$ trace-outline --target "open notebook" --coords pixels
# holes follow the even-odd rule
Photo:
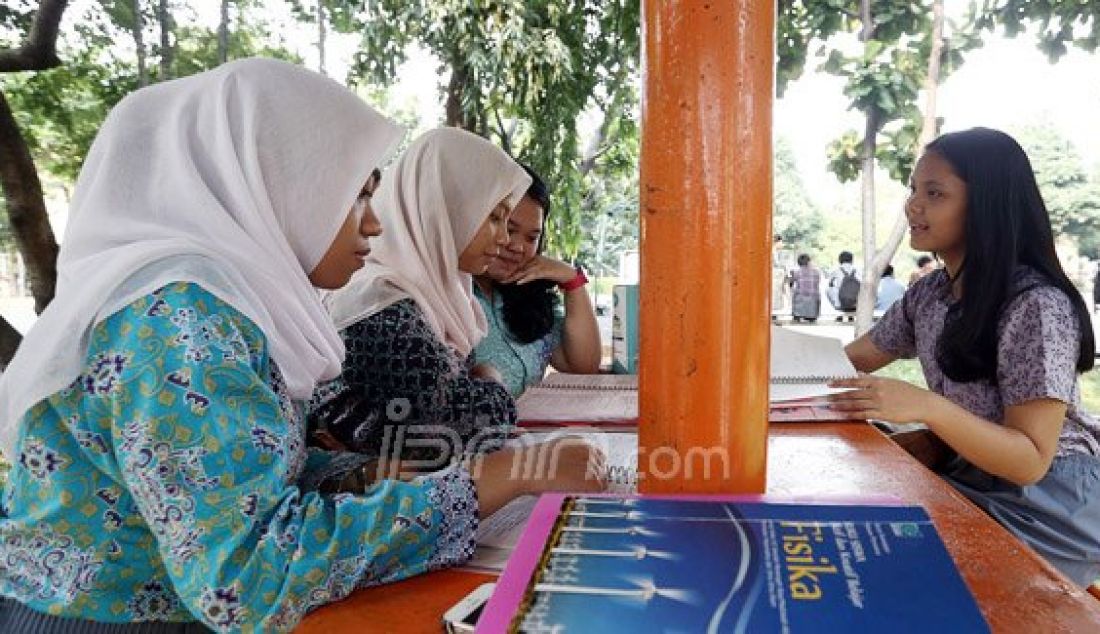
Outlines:
[[[525,426],[587,425],[612,426],[618,425],[631,426],[637,424],[638,408],[637,375],[594,374],[590,375],[552,373],[537,385],[528,389],[516,402],[519,424]]]
[[[522,533],[538,499],[536,496],[522,496],[514,500],[484,520],[480,522],[475,536],[477,546],[473,557],[464,567],[471,570],[486,572],[499,572],[503,570]],[[637,490],[638,450],[638,434],[633,432],[605,433],[592,431],[577,433],[571,430],[557,430],[550,432],[525,432],[521,437],[510,440],[509,445],[513,447],[531,447],[562,436],[581,437],[601,448],[606,456],[606,474],[609,493],[634,494]],[[524,456],[522,469],[539,463],[539,454],[533,451]]]
[[[789,421],[843,419],[843,415],[814,407],[823,403],[813,399],[845,390],[826,386],[831,379],[857,377],[857,372],[848,359],[840,339],[805,334],[775,326],[771,326],[770,386],[771,421]],[[638,416],[638,388],[637,375],[615,375],[607,374],[587,375],[552,373],[539,384],[527,390],[517,401],[519,424],[526,427],[580,425],[607,427],[636,425]]]
[[[802,399],[809,399],[843,391],[844,389],[831,388],[826,385],[830,380],[857,377],[858,373],[847,357],[842,343],[839,339],[805,334],[773,325],[771,329],[770,384],[770,400],[773,404]]]

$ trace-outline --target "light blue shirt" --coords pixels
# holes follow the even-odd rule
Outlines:
[[[906,287],[891,276],[881,278],[878,286],[875,310],[880,311],[885,311],[904,295]]]

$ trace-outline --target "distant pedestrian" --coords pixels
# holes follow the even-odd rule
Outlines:
[[[838,257],[839,268],[831,275],[827,292],[830,303],[842,314],[837,317],[837,321],[842,321],[846,316],[850,321],[854,321],[854,314],[857,308],[860,285],[860,275],[853,263],[853,254],[848,251],[842,251]]]
[[[878,286],[875,309],[879,311],[885,311],[898,300],[901,298],[905,291],[905,287],[894,278],[894,267],[891,265],[887,265],[883,273]]]
[[[816,321],[820,313],[820,294],[821,274],[817,268],[812,266],[810,256],[806,254],[800,254],[797,259],[798,267],[791,274],[790,283],[792,290],[792,315],[793,321],[798,322],[804,320],[812,323]]]
[[[931,257],[927,255],[922,255],[917,260],[917,269],[912,272],[909,278],[908,285],[911,286],[917,281],[929,274],[935,271],[938,267],[936,261]]]

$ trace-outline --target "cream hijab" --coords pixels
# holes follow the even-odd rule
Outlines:
[[[465,357],[487,333],[487,321],[472,291],[472,276],[458,269],[458,260],[494,207],[503,201],[510,209],[523,197],[532,180],[523,169],[503,151],[479,136],[454,128],[439,128],[418,137],[384,176],[372,204],[383,226],[382,236],[372,241],[372,252],[365,267],[357,272],[348,286],[326,295],[325,302],[340,330],[405,298],[413,298],[438,337]]]
[[[337,83],[291,64],[263,58],[232,62],[208,72],[142,89],[128,96],[112,110],[92,146],[79,177],[58,262],[59,276],[56,297],[28,334],[0,381],[0,448],[12,461],[21,418],[31,406],[72,383],[82,370],[92,327],[138,298],[172,281],[193,281],[242,312],[260,328],[294,398],[307,398],[316,382],[339,375],[345,348],[307,275],[325,254],[372,169],[380,165],[399,139],[402,130]]]

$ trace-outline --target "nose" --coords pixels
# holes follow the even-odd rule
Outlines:
[[[498,246],[507,246],[510,242],[510,236],[509,231],[506,225],[503,225],[496,235],[496,241],[495,241]]]
[[[910,193],[904,204],[904,211],[908,216],[912,216],[918,214],[918,197],[916,193]]]
[[[360,223],[360,234],[364,237],[376,237],[382,235],[383,229],[379,219],[373,210],[369,201],[365,201],[364,204],[363,214]]]

